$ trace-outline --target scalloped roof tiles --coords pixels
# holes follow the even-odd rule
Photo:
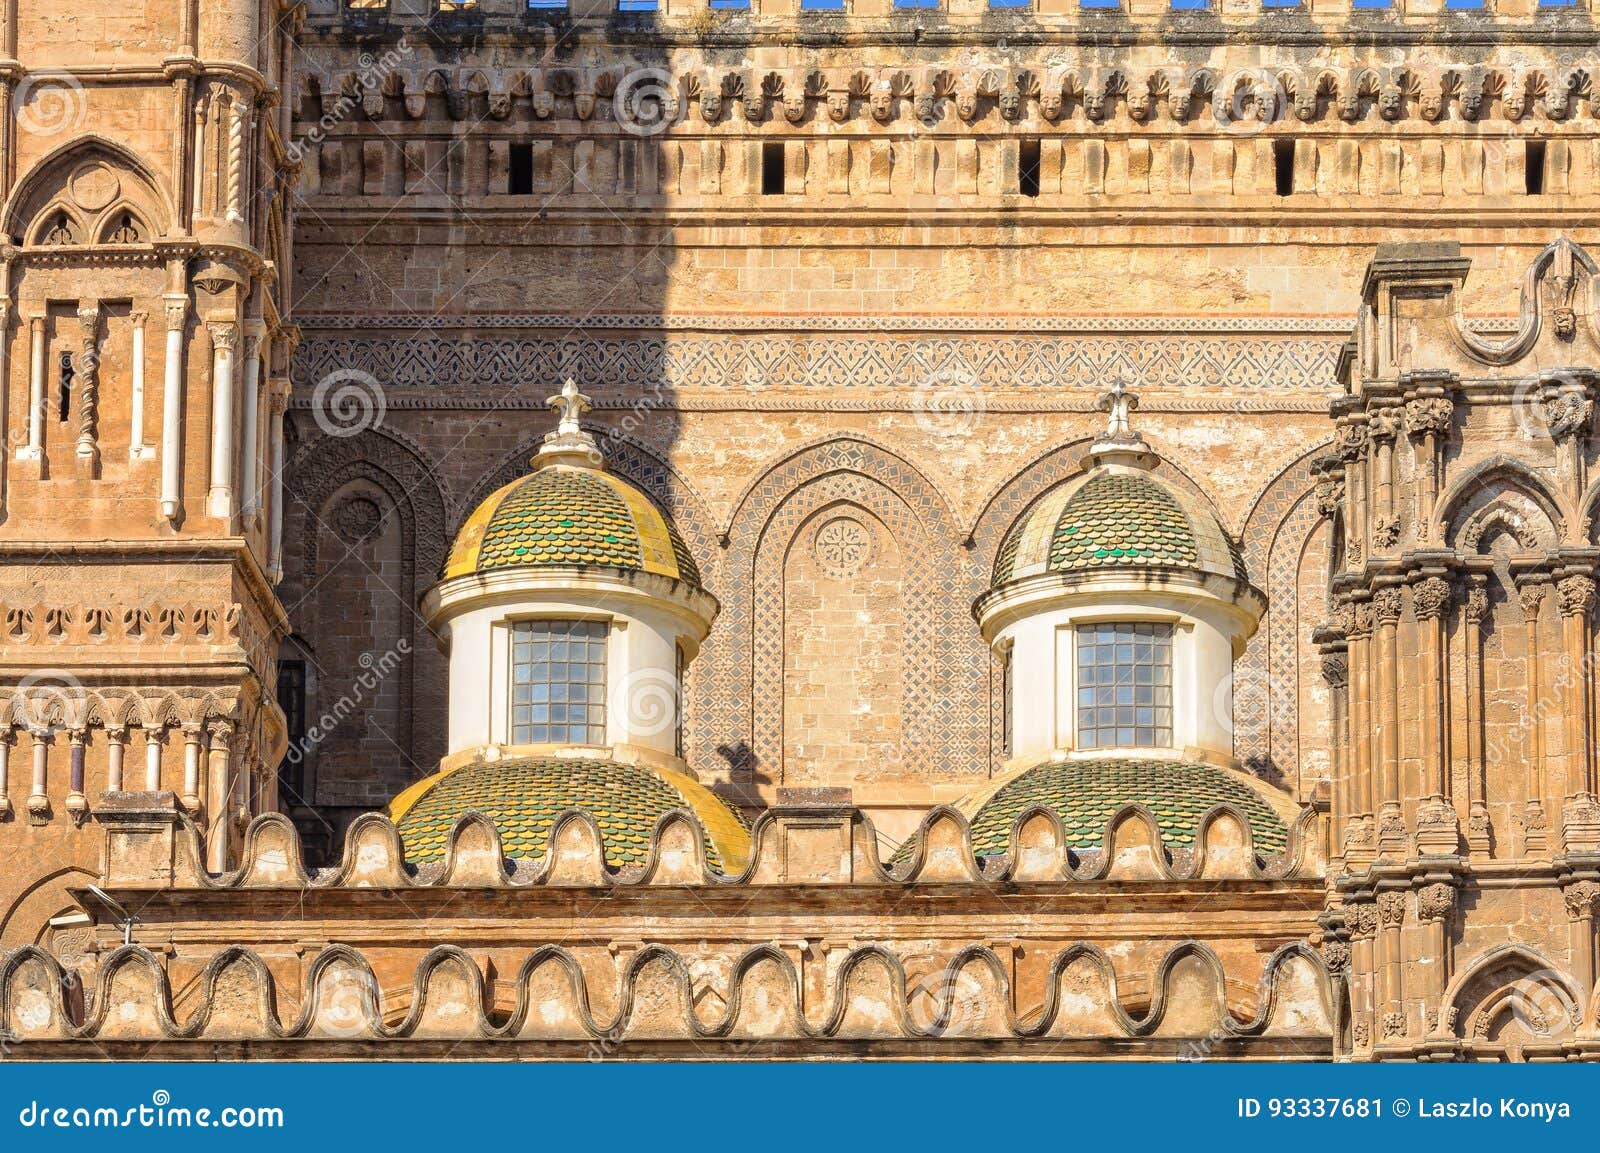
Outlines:
[[[595,566],[655,573],[699,586],[701,580],[693,559],[670,520],[638,489],[608,472],[567,465],[548,465],[496,491],[475,510],[458,535],[444,571],[445,579],[499,569],[547,566]]]
[[[417,865],[443,860],[455,821],[468,810],[482,811],[498,828],[506,858],[536,859],[542,857],[556,819],[566,809],[579,808],[594,818],[600,829],[607,863],[614,867],[644,865],[648,859],[651,833],[660,817],[673,809],[692,809],[706,830],[705,849],[710,867],[725,872],[739,872],[749,858],[749,835],[740,816],[709,791],[687,776],[600,759],[514,758],[491,762],[475,762],[437,774],[430,785],[414,786],[391,804],[391,815],[403,839],[407,861]]]
[[[1192,846],[1200,819],[1215,805],[1228,804],[1240,810],[1252,826],[1257,851],[1269,855],[1285,849],[1288,831],[1283,820],[1259,793],[1224,769],[1197,762],[1107,758],[1048,762],[1020,772],[984,799],[982,792],[955,806],[969,817],[974,850],[977,855],[999,855],[1010,851],[1011,826],[1018,815],[1038,805],[1055,811],[1064,825],[1068,848],[1083,850],[1098,848],[1110,817],[1127,804],[1143,804],[1153,815],[1168,847]]]

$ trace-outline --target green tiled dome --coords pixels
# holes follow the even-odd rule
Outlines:
[[[1224,769],[1196,762],[1106,758],[1047,762],[1017,773],[995,790],[988,789],[956,805],[970,820],[974,849],[980,856],[1008,853],[1012,825],[1018,815],[1037,805],[1051,809],[1061,818],[1069,848],[1082,850],[1099,848],[1107,820],[1125,805],[1142,804],[1152,812],[1168,847],[1192,847],[1200,818],[1217,804],[1235,806],[1251,824],[1257,850],[1267,855],[1282,851],[1287,841],[1285,822],[1259,792]]]
[[[506,568],[548,566],[595,566],[657,573],[698,586],[701,580],[693,559],[670,520],[637,488],[601,469],[558,464],[545,466],[497,491],[476,510],[460,531],[445,568],[445,578]]]
[[[403,839],[407,860],[416,865],[444,860],[453,824],[468,810],[481,811],[495,823],[508,859],[541,859],[556,818],[569,807],[583,810],[595,819],[601,830],[607,863],[613,867],[642,865],[647,861],[651,834],[660,816],[674,809],[694,810],[707,832],[705,846],[709,865],[724,872],[742,870],[748,856],[748,834],[741,819],[718,798],[687,776],[604,760],[536,758],[519,758],[475,763],[441,772],[406,791],[391,804],[390,813]]]
[[[1243,566],[1235,547],[1210,511],[1178,496],[1168,485],[1146,472],[1094,471],[1085,478],[1047,493],[1014,526],[999,550],[993,581],[994,586],[1041,573],[1081,573],[1130,568],[1201,570],[1244,580]]]

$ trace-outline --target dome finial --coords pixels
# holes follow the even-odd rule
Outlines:
[[[1143,468],[1152,467],[1155,457],[1144,439],[1131,425],[1130,414],[1139,408],[1139,397],[1123,378],[1119,376],[1112,378],[1110,389],[1097,398],[1097,409],[1108,414],[1106,427],[1090,448],[1088,463],[1093,465],[1120,464]]]
[[[592,407],[590,398],[579,391],[574,379],[568,376],[560,392],[547,398],[546,402],[550,409],[558,414],[558,425],[555,431],[547,435],[532,462],[536,468],[555,463],[571,464],[593,468],[602,468],[605,462],[596,440],[580,426],[580,417]]]

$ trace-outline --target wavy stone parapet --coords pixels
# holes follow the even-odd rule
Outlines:
[[[305,868],[297,831],[288,819],[275,813],[256,818],[244,835],[239,867],[217,876],[204,871],[204,852],[195,826],[152,794],[108,794],[96,817],[107,825],[106,885],[189,889],[607,887],[619,886],[916,885],[1320,879],[1326,870],[1318,814],[1307,808],[1293,826],[1285,852],[1269,858],[1258,857],[1248,819],[1233,806],[1215,806],[1197,824],[1193,846],[1174,849],[1164,845],[1155,817],[1142,806],[1127,806],[1108,819],[1100,851],[1082,853],[1067,848],[1061,820],[1047,808],[1029,809],[1014,820],[1007,856],[981,858],[974,852],[965,816],[945,806],[927,813],[903,862],[883,864],[871,820],[851,806],[783,806],[766,811],[753,824],[751,861],[742,873],[728,876],[710,869],[705,857],[703,828],[688,809],[664,814],[653,830],[646,864],[619,871],[606,866],[600,829],[587,813],[569,809],[555,820],[543,859],[507,861],[494,823],[481,813],[466,812],[455,823],[443,862],[417,868],[406,864],[402,839],[392,822],[380,814],[363,815],[349,826],[339,866],[310,872]],[[152,826],[169,831],[165,838],[149,836]]]
[[[1228,1010],[1223,966],[1205,945],[1184,944],[1169,951],[1154,969],[1147,1013],[1134,1017],[1122,1005],[1111,960],[1094,945],[1072,945],[1051,961],[1036,1011],[1018,1015],[1005,963],[988,947],[973,946],[953,955],[928,999],[917,1001],[900,959],[876,944],[851,949],[809,1007],[793,962],[777,947],[758,945],[737,958],[721,1008],[697,1005],[686,958],[662,946],[646,946],[621,971],[608,1014],[596,1014],[583,968],[568,950],[550,945],[530,952],[502,997],[489,997],[481,964],[457,946],[436,946],[416,964],[408,988],[381,989],[368,958],[346,945],[330,945],[308,962],[301,990],[282,990],[263,958],[247,948],[226,948],[214,954],[179,1011],[161,960],[140,945],[120,946],[102,958],[86,1008],[74,1011],[73,980],[49,954],[30,946],[0,958],[0,1032],[9,1042],[3,1052],[28,1059],[133,1056],[159,1043],[162,1059],[232,1056],[426,1055],[592,1057],[779,1055],[793,1042],[815,1056],[837,1042],[840,1056],[1003,1054],[1040,1058],[1116,1054],[1123,1043],[1138,1041],[1137,1055],[1311,1057],[1330,1056],[1336,991],[1321,957],[1302,944],[1283,946],[1262,965],[1254,1015],[1243,1019]]]

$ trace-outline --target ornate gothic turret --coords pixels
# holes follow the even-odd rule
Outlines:
[[[1527,1053],[1558,1053],[1570,1045],[1593,992],[1600,836],[1592,675],[1596,561],[1593,406],[1600,354],[1595,312],[1595,264],[1564,238],[1540,253],[1523,280],[1516,324],[1499,337],[1466,319],[1460,301],[1469,266],[1454,243],[1381,246],[1367,273],[1359,324],[1339,366],[1345,394],[1333,403],[1337,451],[1318,465],[1323,506],[1335,515],[1330,624],[1319,633],[1336,722],[1333,816],[1337,867],[1327,917],[1331,956],[1350,963],[1350,1021],[1343,1043],[1356,1055],[1454,1055],[1487,1041]]]

